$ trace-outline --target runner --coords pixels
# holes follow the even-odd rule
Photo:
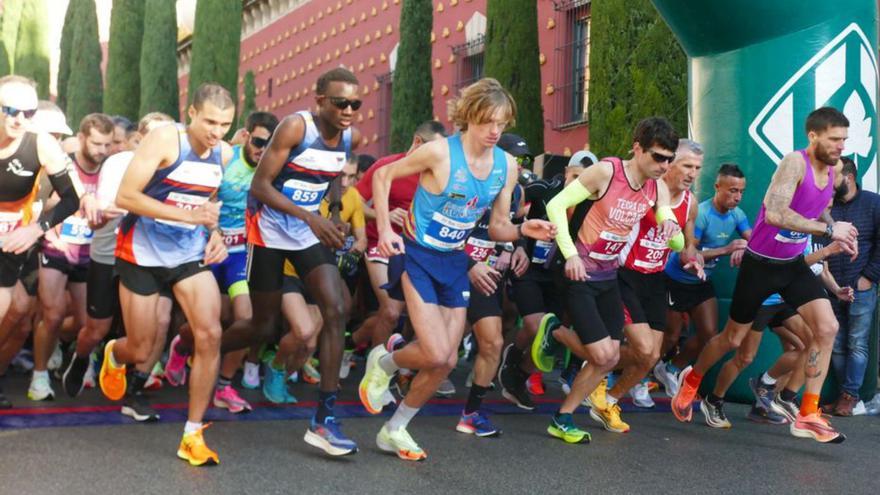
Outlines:
[[[378,250],[384,256],[404,254],[389,265],[390,294],[397,299],[405,298],[417,339],[391,354],[380,345],[373,348],[368,357],[367,368],[359,390],[361,401],[372,415],[381,412],[391,376],[400,368],[419,370],[405,398],[377,436],[377,444],[381,450],[394,453],[404,460],[422,460],[428,457],[407,432],[407,424],[433,395],[457,362],[457,351],[464,329],[466,308],[469,298],[468,257],[463,251],[465,240],[487,208],[494,207],[488,233],[494,241],[508,242],[518,240],[523,234],[543,240],[550,240],[555,233],[548,221],[532,220],[515,227],[509,220],[510,199],[517,179],[515,161],[495,145],[507,125],[513,124],[516,113],[515,103],[509,93],[494,79],[484,78],[464,89],[453,110],[453,121],[463,131],[451,137],[426,144],[395,163],[376,171],[373,182],[373,198],[379,232]],[[394,179],[420,173],[418,187],[404,227],[406,241],[391,229],[388,199],[390,184]]]
[[[156,320],[160,290],[169,284],[189,323],[189,331],[183,332],[183,340],[194,341],[196,350],[193,357],[188,416],[177,455],[192,465],[219,464],[219,457],[204,443],[202,419],[209,404],[217,377],[220,358],[219,345],[221,335],[219,290],[208,265],[220,263],[227,255],[221,234],[216,229],[220,205],[209,201],[220,186],[224,165],[232,158],[232,149],[221,140],[233,122],[235,107],[228,91],[215,83],[204,83],[192,94],[192,103],[187,112],[191,123],[187,126],[161,126],[149,133],[136,152],[123,178],[116,200],[117,206],[129,212],[120,223],[116,253],[116,268],[120,278],[120,300],[127,336],[106,343],[99,381],[103,392],[110,400],[119,400],[126,392],[126,365],[146,362],[154,348],[158,330]]]
[[[737,348],[748,333],[762,302],[776,291],[784,301],[795,308],[813,332],[813,340],[805,351],[806,388],[800,410],[789,431],[795,436],[814,439],[824,443],[841,443],[845,439],[818,410],[819,393],[827,372],[838,324],[821,284],[803,260],[804,245],[810,234],[840,241],[843,250],[854,257],[857,253],[857,230],[848,222],[833,222],[826,210],[832,198],[835,182],[841,180],[840,159],[848,133],[849,121],[842,113],[832,107],[823,107],[812,112],[807,119],[806,128],[809,144],[807,148],[787,154],[773,175],[738,274],[731,304],[731,313],[724,330],[707,343],[693,367],[686,368],[679,376],[679,389],[670,406],[678,421],[691,421],[692,404],[704,374],[728,352]]]
[[[135,137],[138,133],[138,125],[132,122],[128,118],[118,115],[110,116],[112,120],[114,128],[113,127],[112,143],[108,152],[108,156],[117,154],[123,151],[130,151],[135,148],[141,136]]]
[[[320,308],[324,323],[320,335],[320,367],[321,381],[318,407],[304,438],[306,442],[332,455],[345,455],[357,452],[357,445],[344,435],[334,413],[340,365],[344,344],[344,326],[347,319],[342,292],[345,288],[331,250],[342,247],[344,236],[335,224],[317,213],[331,180],[340,174],[348,156],[361,140],[361,133],[351,127],[354,112],[361,107],[361,100],[356,99],[358,82],[354,74],[343,68],[335,68],[321,75],[316,84],[317,114],[304,111],[286,117],[279,125],[255,172],[250,192],[248,212],[249,274],[253,319],[236,322],[223,335],[222,352],[229,352],[272,340],[281,303],[284,260],[290,260]]]
[[[672,254],[665,268],[669,309],[667,316],[664,350],[675,348],[683,325],[683,313],[686,313],[696,328],[696,332],[667,363],[658,362],[654,369],[654,375],[664,386],[667,394],[672,398],[677,390],[677,377],[681,369],[694,360],[704,346],[718,331],[718,302],[711,277],[720,257],[730,256],[731,266],[738,266],[746,244],[751,234],[751,228],[746,215],[738,206],[746,186],[745,176],[736,164],[723,164],[720,168],[716,179],[714,196],[699,204],[694,230],[695,237],[700,256],[703,260],[705,278],[701,278],[683,266],[687,263],[677,254]],[[742,239],[734,239],[736,233]]]
[[[669,205],[669,192],[664,181],[658,181],[674,160],[679,138],[667,119],[653,117],[642,120],[635,128],[633,142],[633,159],[624,161],[613,157],[605,159],[582,173],[547,205],[547,215],[559,230],[557,245],[565,260],[565,275],[568,280],[566,301],[574,332],[557,330],[558,323],[547,323],[545,331],[532,347],[541,351],[535,357],[536,364],[552,356],[553,341],[560,341],[586,363],[573,381],[570,392],[553,418],[547,430],[550,435],[569,443],[590,442],[590,434],[575,426],[572,415],[584,399],[617,364],[619,357],[619,342],[623,334],[624,314],[617,278],[620,250],[624,248],[628,235],[648,212],[653,209],[658,223],[656,238],[678,250],[684,247],[684,239],[674,213]],[[569,231],[567,209],[588,200],[590,206],[574,241]],[[619,416],[618,405],[593,404],[594,408],[609,409],[611,414]],[[610,426],[626,431],[628,425],[616,423]]]

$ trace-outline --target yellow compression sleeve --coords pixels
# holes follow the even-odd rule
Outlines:
[[[566,260],[573,256],[577,255],[577,251],[571,236],[568,225],[567,209],[572,206],[576,205],[590,198],[590,193],[586,188],[579,180],[575,179],[551,200],[546,206],[546,211],[548,219],[557,227],[557,234],[555,238],[560,251]]]
[[[678,223],[671,206],[662,206],[657,209],[656,216],[657,224],[659,225],[667,220],[671,220],[676,223]],[[675,252],[679,252],[684,248],[685,240],[682,230],[679,233],[672,237],[667,241],[667,245]]]

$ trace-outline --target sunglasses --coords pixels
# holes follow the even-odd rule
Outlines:
[[[251,145],[255,147],[260,149],[265,148],[268,144],[270,140],[269,138],[268,138],[251,137],[250,141]]]
[[[17,117],[21,112],[26,119],[30,119],[34,116],[38,109],[34,109],[24,110],[20,109],[10,106],[3,105],[0,109],[2,109],[2,112],[6,115],[13,118]]]
[[[655,162],[660,163],[666,162],[671,163],[675,160],[675,154],[667,155],[653,151],[650,151],[650,155]]]
[[[358,99],[353,100],[349,100],[343,97],[328,97],[328,98],[332,105],[341,110],[344,110],[350,106],[353,110],[358,111],[362,104],[362,101]]]

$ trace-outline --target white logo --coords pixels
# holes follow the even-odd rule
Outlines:
[[[832,106],[842,110],[850,122],[849,135],[843,155],[852,157],[859,170],[864,170],[863,183],[867,189],[877,190],[877,151],[874,134],[877,127],[877,62],[873,47],[859,26],[853,22],[822,48],[788,79],[757,115],[749,127],[749,134],[761,149],[774,163],[778,163],[783,156],[803,144],[803,124],[808,113],[817,107]]]
[[[15,175],[22,177],[29,177],[33,176],[33,171],[25,170],[24,167],[19,160],[15,158],[8,164],[7,171]]]

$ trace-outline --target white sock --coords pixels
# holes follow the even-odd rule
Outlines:
[[[765,385],[772,386],[776,384],[777,380],[769,376],[768,372],[764,372],[760,379],[761,383]]]
[[[612,406],[618,403],[618,398],[614,397],[607,393],[606,397],[606,401],[609,406]]]
[[[383,370],[386,374],[391,375],[395,373],[400,367],[394,362],[393,356],[393,352],[385,355],[380,358],[378,364]]]
[[[48,380],[49,378],[48,370],[39,371],[34,369],[32,379],[35,380],[39,378],[42,378]]]
[[[247,373],[251,373],[255,371],[255,370],[259,370],[259,364],[257,363],[252,363],[248,361],[245,361],[245,372]]]
[[[396,431],[402,428],[406,428],[408,424],[418,412],[420,408],[413,408],[406,405],[405,403],[401,402],[397,409],[387,424],[389,431]]]
[[[202,428],[203,424],[200,422],[195,422],[187,421],[185,424],[184,434],[194,433],[195,432]]]

